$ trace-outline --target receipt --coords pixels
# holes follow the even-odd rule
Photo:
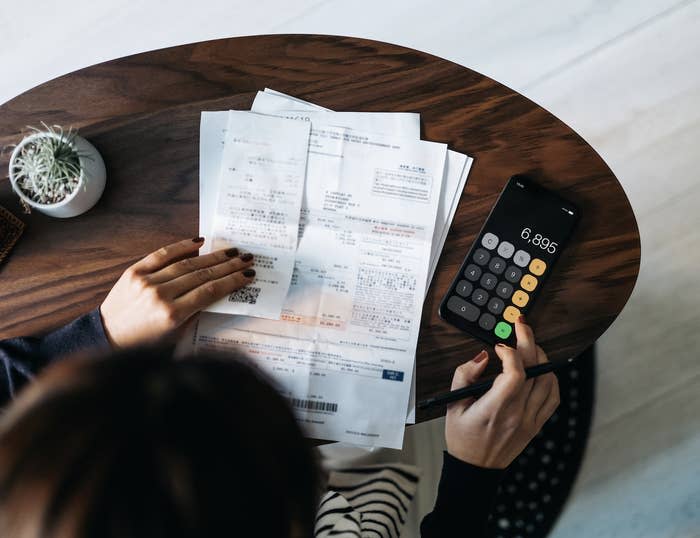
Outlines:
[[[244,252],[251,252],[255,255],[256,277],[254,283],[231,294],[207,308],[209,312],[245,315],[279,319],[282,307],[291,279],[295,261],[301,205],[305,179],[310,129],[309,123],[241,111],[229,111],[225,134],[225,142],[220,160],[217,199],[213,216],[210,249],[219,249],[235,246]]]
[[[445,145],[420,142],[420,115],[411,113],[337,112],[267,89],[256,96],[253,110],[311,124],[306,180],[298,230],[298,244],[291,281],[279,320],[203,313],[181,342],[180,351],[216,349],[247,354],[254,365],[267,372],[282,394],[287,397],[308,436],[360,445],[400,447],[404,422],[414,422],[415,378],[415,353],[423,301],[461,195],[473,159],[446,149]],[[227,135],[227,112],[202,112],[200,134],[200,234],[209,237],[213,226],[222,145]]]
[[[312,124],[295,268],[279,321],[203,313],[190,338],[197,350],[233,350],[247,354],[255,365],[268,372],[289,400],[308,436],[363,445],[401,447],[413,371],[413,366],[430,260],[430,254],[446,159],[446,145],[387,136],[300,120],[299,124]]]
[[[420,139],[419,114],[390,113],[335,112],[312,103],[267,88],[262,92],[258,92],[251,109],[261,113],[282,115],[289,118],[295,118],[319,122],[382,134]],[[471,157],[448,149],[432,244],[426,292],[434,275],[446,238],[473,161]],[[415,364],[406,421],[409,425],[415,423]]]
[[[254,100],[251,110],[261,113],[279,115],[292,119],[300,119],[380,134],[420,139],[420,114],[409,113],[335,112],[323,107],[265,87],[264,92],[258,92]],[[448,148],[448,152],[431,251],[431,259],[427,285],[429,285],[433,277],[451,223],[473,162],[473,158]],[[331,113],[324,116],[323,113]]]

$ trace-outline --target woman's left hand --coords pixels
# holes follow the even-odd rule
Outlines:
[[[105,332],[113,346],[124,347],[142,343],[156,341],[170,334],[192,316],[207,306],[252,282],[256,272],[250,268],[253,263],[253,256],[249,254],[240,255],[238,249],[219,250],[202,256],[195,256],[204,241],[203,237],[185,240],[166,246],[150,254],[126,270],[109,293],[100,308]]]

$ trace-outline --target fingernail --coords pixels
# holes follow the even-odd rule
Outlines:
[[[225,255],[228,257],[234,257],[238,256],[239,252],[239,250],[238,249],[234,247],[235,248],[231,248],[225,251]]]
[[[510,347],[503,343],[501,343],[500,342],[496,344],[496,347],[501,347],[508,348]]]
[[[196,237],[192,239],[192,242],[195,243],[200,243],[204,242],[205,238],[200,236],[201,237]]]
[[[472,359],[474,363],[478,363],[482,362],[486,357],[487,359],[488,353],[485,351],[487,350],[483,350]]]
[[[524,315],[520,315],[518,318],[518,322],[524,324],[526,324],[527,323]]]
[[[253,259],[253,254],[249,253],[244,253],[240,258],[242,261],[247,262]]]
[[[254,277],[256,273],[255,270],[251,269],[246,269],[248,270],[243,271],[243,275],[248,278],[250,278]]]

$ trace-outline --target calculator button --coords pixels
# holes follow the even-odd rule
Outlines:
[[[500,321],[496,326],[494,332],[496,335],[498,337],[505,340],[511,335],[512,331],[512,326],[507,323]]]
[[[522,250],[517,250],[519,251],[515,252],[513,260],[515,264],[521,267],[526,267],[531,259],[531,255],[526,252]]]
[[[514,289],[512,285],[506,282],[500,282],[496,289],[496,294],[500,297],[504,299],[508,299],[513,293]]]
[[[478,248],[475,252],[473,256],[473,261],[480,265],[485,265],[489,260],[491,256],[489,252],[482,248]]]
[[[488,313],[483,313],[478,321],[478,325],[485,330],[489,331],[489,330],[493,329],[496,324],[496,318],[492,315]]]
[[[456,293],[463,297],[468,297],[472,293],[473,289],[473,285],[469,282],[465,280],[460,280],[454,289]]]
[[[489,250],[493,250],[497,245],[499,241],[498,237],[492,233],[486,233],[483,237],[481,242],[483,246]]]
[[[472,322],[476,321],[480,314],[480,310],[475,306],[456,296],[451,296],[447,303],[447,309]]]
[[[483,288],[487,290],[492,290],[495,288],[498,281],[497,277],[489,273],[485,273],[481,278],[480,283]]]
[[[489,264],[489,268],[493,273],[497,274],[501,274],[505,269],[506,265],[506,261],[499,257],[494,257]]]
[[[512,301],[516,306],[523,308],[528,302],[529,300],[529,295],[521,290],[518,290],[513,294]]]
[[[473,264],[469,264],[464,271],[464,275],[468,280],[473,281],[477,281],[480,277],[482,273],[481,268]]]
[[[515,248],[513,244],[506,241],[502,241],[498,247],[498,251],[499,256],[501,256],[506,259],[510,258],[514,254]]]
[[[488,300],[489,295],[482,289],[478,288],[472,293],[471,299],[473,303],[479,306],[483,306]]]
[[[490,312],[497,315],[502,313],[505,305],[504,301],[498,298],[492,297],[488,303],[487,308]]]
[[[522,270],[515,266],[509,266],[505,272],[505,279],[512,283],[517,283],[521,278],[522,274]]]
[[[521,314],[519,309],[513,306],[508,306],[503,313],[503,316],[505,320],[511,323],[515,323]]]
[[[530,272],[537,276],[541,276],[545,271],[547,266],[545,262],[540,259],[536,258],[532,260],[529,266]]]
[[[536,287],[539,281],[533,276],[528,274],[523,277],[520,283],[520,285],[524,290],[529,291],[533,291]]]

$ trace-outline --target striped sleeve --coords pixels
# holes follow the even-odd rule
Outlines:
[[[315,534],[316,538],[338,537],[343,538],[351,537],[398,538],[405,523],[407,513],[417,489],[418,479],[417,467],[401,464],[386,465],[375,465],[331,471],[328,484],[328,492],[321,501],[316,521]]]

